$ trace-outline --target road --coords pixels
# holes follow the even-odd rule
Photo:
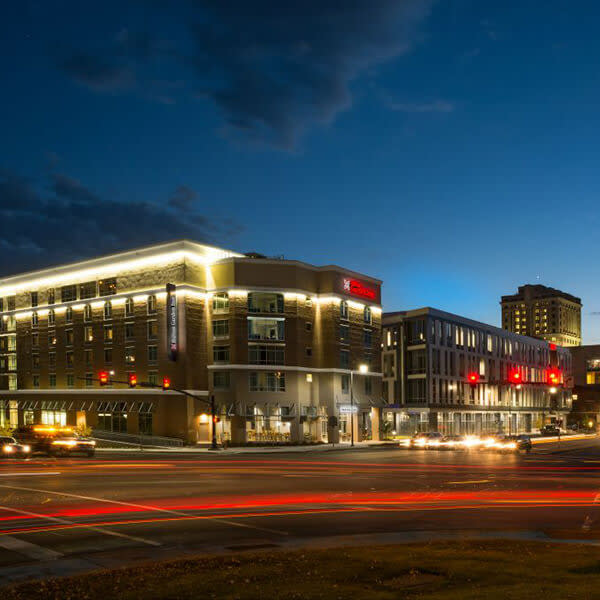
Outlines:
[[[520,537],[530,539],[600,539],[600,439],[539,444],[529,456],[383,448],[305,453],[239,455],[235,456],[171,454],[167,455],[113,454],[94,458],[6,460],[0,464],[0,581],[7,583],[29,577],[69,574],[87,570],[201,553],[302,546],[338,546],[345,543],[389,542],[476,537]]]

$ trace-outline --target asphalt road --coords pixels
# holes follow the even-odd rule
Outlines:
[[[0,463],[0,581],[4,584],[30,577],[69,574],[87,570],[192,554],[306,546],[337,546],[350,543],[387,542],[480,537],[509,537],[529,539],[600,539],[600,439],[586,439],[538,444],[529,456],[383,448],[307,453],[236,455],[188,455],[104,454],[95,458],[7,460]]]

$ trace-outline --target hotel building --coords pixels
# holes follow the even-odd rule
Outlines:
[[[516,334],[479,322],[431,308],[385,313],[383,319],[382,362],[384,408],[384,417],[397,433],[410,434],[420,431],[438,431],[445,434],[514,433],[535,431],[546,423],[559,423],[564,426],[571,404],[571,356],[568,350],[544,341]]]
[[[581,346],[581,299],[559,290],[541,285],[527,285],[518,287],[518,294],[502,296],[501,300],[502,314],[502,327],[508,331],[541,339],[564,346]]]
[[[573,408],[569,418],[570,422],[579,426],[596,428],[600,422],[600,345],[586,345],[570,348],[573,364]]]
[[[302,262],[242,254],[183,240],[0,279],[0,424],[57,423],[92,427],[96,432],[122,439],[142,435],[175,438],[191,443],[210,440],[209,398],[214,395],[218,412],[217,434],[221,442],[273,442],[336,441],[349,439],[353,423],[355,439],[378,438],[381,400],[380,348],[381,340],[380,280],[335,266],[313,266]],[[109,374],[110,384],[102,388],[98,382],[100,372]],[[168,378],[171,390],[162,390],[163,379]],[[135,376],[137,387],[126,385]]]

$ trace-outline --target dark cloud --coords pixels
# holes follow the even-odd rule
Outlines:
[[[178,186],[173,194],[168,200],[169,206],[177,210],[186,212],[191,210],[195,201],[197,200],[197,193],[191,188],[181,185],[183,186]]]
[[[292,150],[304,131],[315,124],[327,124],[352,104],[351,82],[381,63],[405,53],[412,45],[417,27],[428,14],[433,0],[378,0],[372,3],[361,0],[304,0],[300,2],[269,0],[192,0],[169,4],[165,20],[177,22],[181,33],[165,40],[166,26],[159,31],[137,30],[132,26],[108,37],[106,49],[95,60],[86,54],[79,54],[63,63],[63,68],[78,81],[97,91],[113,91],[125,89],[135,80],[139,90],[146,94],[147,81],[159,69],[184,73],[185,91],[193,96],[209,99],[220,109],[224,120],[224,134]],[[149,96],[176,101],[172,94],[162,94],[153,89]],[[145,11],[163,11],[160,3],[145,4]],[[140,23],[148,24],[151,20],[140,16]]]
[[[0,247],[5,258],[0,276],[59,263],[168,240],[186,237],[202,242],[219,244],[239,231],[239,226],[226,220],[217,222],[201,214],[190,203],[184,215],[174,211],[169,203],[132,202],[126,203],[103,198],[91,191],[78,181],[64,174],[52,173],[50,182],[40,190],[32,181],[7,170],[0,170]],[[177,190],[189,189],[182,186]],[[229,240],[223,245],[231,245]]]

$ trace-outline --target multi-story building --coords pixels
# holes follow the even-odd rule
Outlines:
[[[397,432],[405,434],[417,431],[439,431],[445,434],[491,433],[502,431],[508,433],[529,432],[549,423],[559,423],[564,426],[571,403],[571,357],[568,350],[540,340],[512,333],[505,330],[432,308],[383,314],[382,350],[383,397],[387,404],[383,416]]]
[[[600,420],[600,345],[586,345],[570,348],[573,364],[573,407],[569,419],[571,423],[587,427],[596,427]]]
[[[502,314],[502,327],[508,331],[541,339],[564,346],[579,346],[581,342],[581,299],[559,290],[541,285],[535,285],[527,284],[518,288],[518,294],[502,296],[501,300]]]
[[[183,240],[0,279],[0,425],[7,420],[13,425],[35,422],[83,425],[114,434],[149,434],[205,442],[210,438],[207,402],[214,395],[219,416],[218,437],[237,443],[248,441],[336,441],[350,437],[352,422],[356,439],[378,436],[381,396],[380,355],[381,327],[380,280],[333,266],[316,267],[302,262],[240,254]],[[109,373],[111,386],[98,385],[99,373]],[[127,387],[130,376],[137,377],[137,388]],[[164,377],[170,380],[170,392],[161,388]],[[174,390],[188,391],[188,397]]]

